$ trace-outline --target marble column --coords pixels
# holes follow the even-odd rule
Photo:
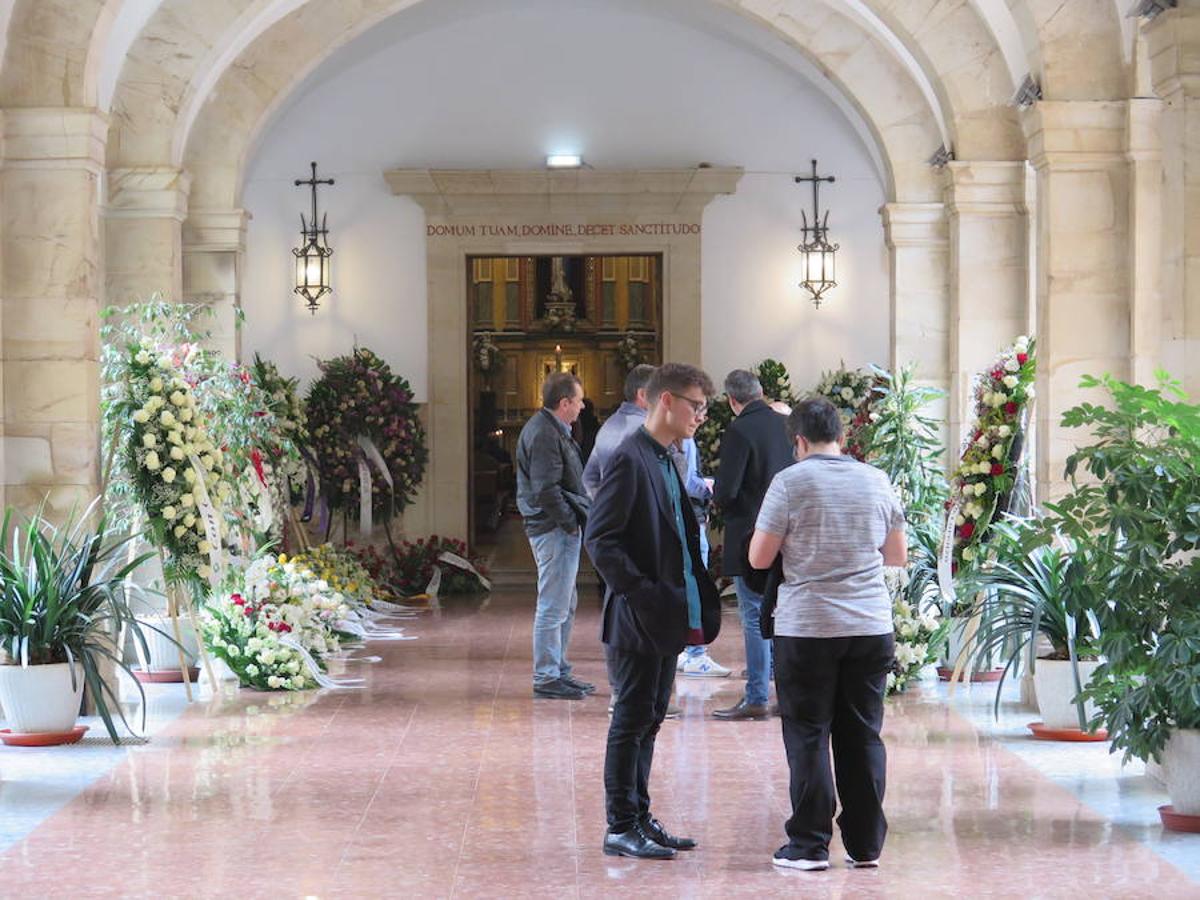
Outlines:
[[[950,247],[946,209],[944,203],[888,203],[881,209],[886,243],[889,253],[891,309],[890,368],[895,371],[907,364],[914,364],[916,381],[949,393],[950,383],[948,322],[950,318]],[[948,404],[944,400],[931,412],[946,421]],[[950,448],[948,429],[942,436]],[[947,462],[952,464],[952,446]]]
[[[1162,290],[1165,256],[1163,242],[1164,182],[1161,125],[1163,103],[1159,99],[1138,97],[1128,101],[1127,135],[1127,159],[1129,164],[1130,218],[1129,274],[1130,294],[1130,378],[1141,384],[1155,384],[1156,372],[1164,366],[1164,312]],[[1181,378],[1186,374],[1184,368],[1176,367],[1173,373]]]
[[[1079,389],[1081,376],[1110,374],[1122,379],[1129,378],[1131,354],[1129,166],[1126,135],[1128,103],[1120,101],[1042,101],[1023,113],[1031,160],[1037,172],[1037,272],[1036,309],[1039,367],[1037,380],[1035,473],[1038,502],[1059,497],[1065,491],[1064,466],[1067,457],[1086,436],[1060,425],[1063,412],[1080,402],[1100,400],[1096,392]]]
[[[1162,221],[1163,258],[1162,300],[1163,312],[1163,365],[1175,376],[1183,379],[1192,399],[1200,398],[1200,0],[1180,0],[1177,8],[1165,11],[1144,27],[1154,91],[1163,102],[1160,131],[1163,174]]]
[[[189,212],[183,225],[182,240],[183,249],[182,296],[186,302],[210,304],[216,313],[211,322],[212,344],[230,360],[241,359],[241,332],[239,320],[241,306],[240,277],[245,249],[246,227],[250,215],[241,209],[218,210],[198,209]]]
[[[190,179],[186,172],[172,167],[141,167],[109,170],[108,176],[108,197],[104,212],[105,256],[105,305],[124,305],[145,300],[156,294],[166,300],[177,301],[183,297],[182,274],[181,225],[186,217]]]
[[[949,267],[949,429],[952,447],[958,447],[972,417],[973,380],[1016,336],[1030,332],[1028,220],[1025,202],[1026,162],[949,162],[945,169],[950,256]]]
[[[61,518],[74,507],[82,508],[96,496],[99,486],[99,415],[98,312],[103,279],[100,249],[99,203],[108,121],[92,108],[29,108],[4,111],[5,143],[0,185],[3,196],[0,292],[2,318],[4,465],[4,502],[33,511],[45,498],[47,514]]]

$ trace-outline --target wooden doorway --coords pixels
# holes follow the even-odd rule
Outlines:
[[[466,261],[468,400],[472,446],[470,469],[470,539],[476,551],[489,556],[497,569],[534,569],[515,506],[515,455],[520,429],[541,405],[540,392],[545,376],[555,370],[571,371],[580,377],[595,418],[582,417],[575,434],[586,454],[596,429],[620,404],[630,350],[642,362],[658,364],[662,357],[663,281],[663,254],[589,255],[467,256]]]

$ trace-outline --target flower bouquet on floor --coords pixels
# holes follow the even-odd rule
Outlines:
[[[298,649],[282,641],[292,628],[264,614],[260,606],[246,600],[242,593],[219,593],[208,601],[201,624],[201,634],[207,648],[214,656],[224,662],[237,678],[240,685],[261,690],[302,690],[318,686],[316,676]]]
[[[309,568],[345,598],[353,613],[368,618],[367,613],[387,614],[409,611],[395,602],[398,598],[392,588],[384,586],[360,558],[352,543],[344,547],[326,543],[292,556],[291,561],[297,565]],[[369,547],[378,562],[382,572],[384,558]]]
[[[480,559],[470,559],[464,541],[433,536],[427,539],[419,539],[414,542],[403,542],[396,548],[394,583],[404,596],[411,597],[427,593],[436,595],[481,593],[490,589],[486,568]]]

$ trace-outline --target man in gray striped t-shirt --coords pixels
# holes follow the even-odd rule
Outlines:
[[[883,577],[883,565],[906,565],[907,553],[903,511],[885,474],[841,454],[842,424],[837,410],[825,399],[799,403],[787,422],[799,462],[776,474],[764,498],[750,545],[749,563],[756,568],[768,568],[781,553],[783,574],[774,617],[776,683],[790,774],[792,814],[785,827],[790,841],[774,854],[775,865],[811,870],[827,868],[834,806],[834,786],[828,751],[831,737],[841,811],[838,822],[851,865],[877,866],[887,827],[882,807],[886,775],[886,754],[880,735],[886,679],[894,654],[891,602]]]

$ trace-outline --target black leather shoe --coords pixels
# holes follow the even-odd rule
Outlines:
[[[732,707],[714,710],[713,715],[716,719],[729,720],[752,720],[767,719],[769,715],[768,707],[764,704],[749,704],[744,697]]]
[[[658,844],[676,850],[688,851],[696,848],[697,844],[695,840],[690,838],[677,837],[670,834],[656,818],[650,816],[641,822],[641,827],[645,834]]]
[[[676,851],[658,843],[646,834],[642,827],[636,825],[621,833],[606,833],[603,844],[603,854],[610,856],[619,856],[643,859],[670,859],[675,857]]]
[[[595,685],[575,678],[571,676],[563,676],[560,681],[586,694],[594,693],[596,689]]]
[[[534,686],[533,691],[535,697],[553,699],[580,699],[586,696],[584,692],[562,680],[562,678],[554,681]]]

